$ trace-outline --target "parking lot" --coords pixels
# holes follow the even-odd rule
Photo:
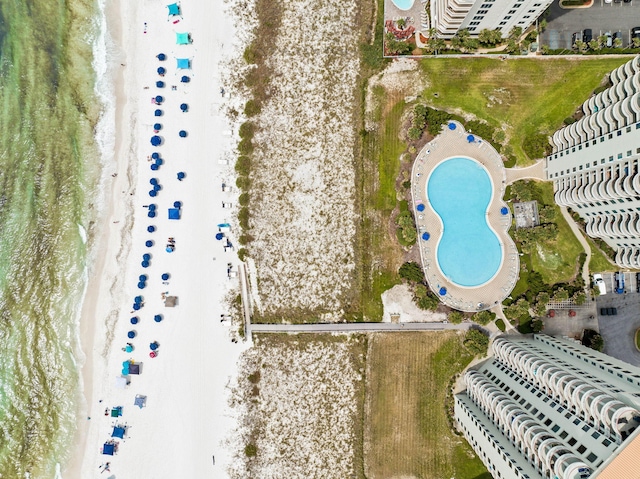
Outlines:
[[[604,352],[611,356],[636,366],[640,366],[640,352],[635,348],[634,337],[636,329],[640,328],[640,293],[636,293],[637,283],[635,273],[625,273],[625,293],[620,294],[614,293],[614,274],[606,272],[603,276],[607,289],[606,295],[596,297],[596,304],[599,330],[604,340]],[[616,308],[617,315],[601,315],[601,308]]]
[[[594,39],[606,32],[614,33],[619,31],[622,33],[623,47],[627,47],[631,41],[631,29],[640,25],[640,0],[632,0],[626,4],[624,1],[607,3],[603,0],[595,0],[594,5],[588,8],[568,9],[562,9],[556,0],[550,8],[550,13],[547,18],[547,27],[540,37],[540,43],[548,46],[552,49],[572,48],[572,33],[592,28]]]

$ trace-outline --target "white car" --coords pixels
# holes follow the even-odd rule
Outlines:
[[[593,277],[594,283],[597,288],[598,288],[600,296],[601,295],[606,295],[606,286],[604,282],[603,278],[601,274],[594,274]]]

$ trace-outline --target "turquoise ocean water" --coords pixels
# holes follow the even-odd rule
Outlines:
[[[92,42],[96,39],[98,5],[92,0],[0,0],[0,475],[1,479],[54,478],[56,465],[67,461],[75,430],[79,380],[74,355],[77,351],[78,311],[85,284],[85,269],[95,211],[91,204],[96,194],[100,168],[100,158],[94,135],[101,108],[95,97]],[[88,229],[89,243],[85,242],[83,227]]]

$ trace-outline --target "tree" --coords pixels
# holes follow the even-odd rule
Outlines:
[[[621,38],[615,38],[613,44],[615,48],[619,48],[622,47],[623,42]]]
[[[513,27],[509,33],[508,39],[512,39],[517,41],[522,35],[523,31],[521,27]]]
[[[412,46],[408,43],[404,41],[400,41],[396,39],[392,32],[387,32],[385,39],[385,48],[387,53],[391,55],[402,55],[410,53],[412,50]]]
[[[438,299],[427,287],[422,284],[416,284],[414,287],[414,300],[420,309],[426,310],[435,311],[440,303]]]
[[[539,33],[540,33],[544,32],[547,27],[547,20],[543,18],[539,23],[538,26]]]
[[[485,355],[487,351],[489,342],[489,338],[479,331],[475,329],[470,329],[465,335],[464,344],[473,354],[480,355]]]
[[[544,328],[544,322],[541,320],[534,320],[532,321],[531,322],[531,328],[532,332],[537,333],[541,332]]]
[[[586,51],[587,45],[586,43],[580,40],[577,40],[574,44],[574,48],[580,52],[582,52]]]
[[[548,55],[550,51],[550,47],[548,45],[544,44],[540,47],[540,50],[543,55]]]
[[[481,311],[474,314],[471,319],[475,322],[481,325],[486,325],[493,321],[496,317],[495,313],[490,312],[485,310],[486,311]]]
[[[557,302],[569,300],[569,293],[564,288],[560,288],[555,291],[555,292],[553,296],[553,300]]]
[[[594,39],[588,42],[588,46],[591,50],[596,51],[600,49],[601,48],[601,44],[599,43],[597,39]]]
[[[414,262],[407,262],[400,266],[398,273],[400,277],[414,283],[422,283],[424,280],[424,276],[423,271],[421,267],[418,263]]]
[[[632,40],[632,44],[633,48],[639,48],[640,46],[640,38],[636,37],[635,36]]]
[[[504,309],[504,313],[507,318],[511,320],[518,320],[522,316],[529,315],[529,311],[530,305],[528,301],[524,298],[520,298],[517,302],[512,304]]]
[[[464,315],[462,312],[454,310],[449,313],[448,317],[448,321],[451,323],[456,324],[460,324],[464,319]]]
[[[597,37],[597,41],[599,45],[599,49],[605,46],[606,44],[607,38],[605,35],[601,35]]]

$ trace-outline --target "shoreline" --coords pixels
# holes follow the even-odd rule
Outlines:
[[[226,75],[219,67],[225,57],[224,42],[232,43],[233,55],[237,55],[239,39],[232,34],[234,22],[229,19],[231,6],[219,0],[212,4],[201,0],[187,0],[180,3],[183,13],[175,24],[167,21],[166,6],[154,4],[126,5],[120,0],[107,0],[103,12],[106,21],[107,71],[115,101],[113,124],[106,124],[106,129],[115,127],[112,151],[102,152],[101,207],[88,255],[87,282],[78,325],[80,381],[77,429],[69,459],[62,469],[64,479],[100,477],[102,465],[110,461],[111,473],[120,477],[176,477],[190,470],[192,478],[212,475],[210,451],[215,451],[213,477],[226,478],[237,446],[233,431],[238,427],[229,405],[230,386],[237,375],[237,359],[247,345],[231,341],[236,334],[216,319],[225,311],[224,297],[238,282],[227,278],[227,263],[237,264],[236,252],[222,252],[222,243],[211,240],[217,223],[234,222],[235,210],[222,210],[222,201],[237,201],[236,193],[221,192],[218,182],[234,180],[233,166],[220,166],[218,159],[233,157],[236,138],[229,138],[224,132],[237,129],[223,114],[230,101],[237,105],[241,98],[220,98],[219,90]],[[122,421],[130,432],[121,442],[117,456],[100,455],[101,443],[110,438],[114,421],[102,414],[115,405],[124,406]],[[179,83],[178,72],[159,78],[154,71],[159,64],[154,55],[162,51],[170,58],[161,65],[173,71],[178,52],[193,59],[190,84]],[[121,352],[129,325],[130,296],[143,295],[148,306],[135,314],[141,317],[132,354]],[[154,324],[147,314],[158,313],[160,290],[168,289],[169,281],[159,284],[159,272],[171,272],[171,291],[178,290],[180,305],[173,310],[162,309],[163,322]],[[145,365],[141,376],[128,376],[131,383],[125,390],[116,390],[114,383],[123,359],[133,359]],[[164,425],[167,410],[183,409],[185,391],[195,392],[178,424]],[[186,213],[178,223],[166,219],[167,202],[180,198]],[[164,144],[156,149],[147,144],[153,121],[162,121]],[[189,447],[172,459],[171,465],[161,464],[166,455],[161,446],[177,442]],[[198,42],[185,47],[173,45],[175,33],[185,28]],[[149,172],[149,163],[143,160],[155,149],[166,162],[156,171]],[[149,176],[157,177],[163,186],[157,198],[147,198]],[[161,355],[151,360],[145,353],[145,341],[159,341]],[[163,252],[161,234],[175,237],[178,245],[174,253]],[[133,396],[142,390],[149,399],[145,409],[132,408]],[[133,281],[141,272],[149,276],[149,287],[140,292]],[[140,269],[137,253],[151,253],[151,267]],[[146,204],[151,202],[159,204],[159,217],[148,220]],[[166,105],[145,105],[145,96],[163,95]],[[199,366],[192,371],[177,371],[173,365],[185,360]],[[178,112],[176,101],[189,101],[189,113]],[[211,33],[209,18],[219,18],[219,29]],[[184,183],[175,179],[176,169],[187,171]],[[185,128],[190,136],[178,139],[177,128]],[[152,85],[160,79],[168,83],[162,91]],[[153,119],[155,107],[164,110],[164,116]],[[139,249],[150,238],[155,244],[153,248]],[[156,225],[156,233],[147,234],[147,224]],[[199,257],[210,257],[205,265]],[[179,327],[189,321],[190,329]]]

